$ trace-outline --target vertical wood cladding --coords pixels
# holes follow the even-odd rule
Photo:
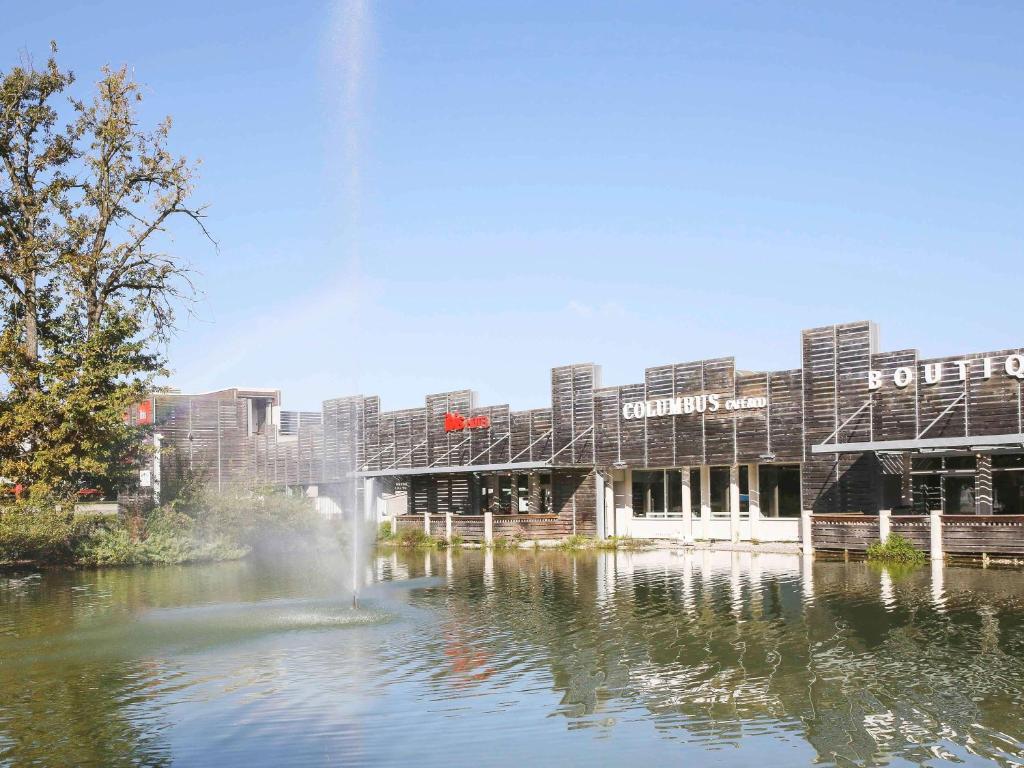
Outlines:
[[[875,440],[904,440],[916,438],[918,432],[917,379],[913,383],[903,388],[888,385],[876,390],[872,396],[873,431]],[[906,368],[917,370],[917,350],[902,350],[897,352],[879,353],[872,356],[872,369],[880,372],[884,382],[891,382],[897,369]]]
[[[552,406],[554,463],[558,465],[589,464],[593,463],[594,447],[594,392],[599,376],[597,367],[592,364],[575,364],[552,369]]]
[[[769,408],[736,411],[734,417],[736,425],[736,455],[739,463],[757,463],[761,456],[768,452],[768,418]],[[736,397],[748,397],[768,398],[768,374],[739,372],[736,375]]]
[[[802,369],[769,373],[768,433],[767,438],[769,452],[775,453],[776,462],[798,462],[802,459],[804,448],[803,419],[803,374]]]
[[[872,432],[870,397],[867,382],[877,332],[871,323],[861,322],[803,331],[802,343],[805,454],[802,470],[803,507],[819,512],[858,511],[872,512],[878,509],[880,486],[877,460],[849,454],[817,455],[811,453],[812,446],[837,437],[842,441],[868,441]]]
[[[161,461],[163,490],[170,498],[190,477],[225,489],[261,485],[321,485],[355,499],[358,471],[553,461],[552,504],[562,528],[587,533],[594,524],[593,469],[620,464],[650,468],[773,462],[801,464],[803,506],[819,512],[872,511],[878,508],[883,467],[874,454],[812,454],[811,448],[826,441],[843,443],[1018,434],[1023,430],[1021,381],[1005,372],[1006,359],[1020,349],[922,360],[914,349],[877,353],[875,326],[862,322],[811,329],[801,333],[801,369],[766,372],[737,371],[731,357],[647,367],[642,382],[601,388],[599,367],[585,362],[551,369],[551,407],[513,411],[506,405],[478,406],[470,389],[426,395],[423,407],[384,412],[377,397],[352,396],[325,400],[321,413],[285,412],[279,431],[271,426],[250,436],[251,402],[271,400],[267,390],[228,390],[200,395],[154,394],[155,419],[163,439]],[[473,474],[441,474],[410,479],[410,510],[472,514],[476,505]],[[719,408],[672,414],[665,404],[710,395],[719,397]],[[489,427],[445,432],[445,413],[456,411],[469,418],[488,417]],[[990,508],[991,480],[987,460],[979,460],[979,508]],[[622,407],[648,402],[664,414],[626,418]],[[765,407],[726,408],[727,399],[764,399]],[[904,367],[913,377],[906,387],[895,386],[894,373]],[[869,371],[879,372],[880,386],[869,389]],[[889,462],[884,472],[892,473],[899,462]],[[540,491],[532,484],[531,499]]]
[[[682,466],[703,464],[705,459],[704,428],[703,416],[691,414],[682,416],[673,416],[676,447],[675,452],[676,462]],[[675,397],[688,396],[701,393],[704,388],[704,361],[688,362],[673,365]]]
[[[967,417],[971,435],[1020,433],[1024,432],[1022,420],[1022,397],[1020,380],[1004,375],[1007,356],[1014,354],[1022,354],[1024,350],[1016,349],[969,356],[970,375]],[[985,379],[985,357],[992,358],[991,377]],[[1017,405],[1015,413],[1013,403]]]
[[[660,417],[646,420],[646,462],[647,466],[666,467],[674,466],[675,458],[674,417]],[[674,372],[672,364],[647,369],[645,373],[645,399],[655,399],[674,397]]]
[[[726,410],[724,406],[712,413],[710,409],[703,414],[704,426],[705,458],[706,464],[733,465],[736,460],[735,429],[735,413]],[[703,372],[704,383],[703,390],[708,393],[718,393],[726,397],[733,397],[735,393],[735,370],[733,357],[704,361]]]

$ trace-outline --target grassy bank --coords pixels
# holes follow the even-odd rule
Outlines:
[[[305,497],[266,492],[223,494],[197,492],[144,514],[127,517],[118,515],[102,517],[74,515],[72,503],[57,499],[22,501],[0,507],[0,565],[24,564],[39,565],[120,566],[147,564],[172,564],[240,559],[254,552],[269,552],[312,546],[325,537],[337,537]]]

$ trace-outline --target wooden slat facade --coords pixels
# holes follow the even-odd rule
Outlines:
[[[549,462],[550,509],[564,533],[596,531],[595,472],[626,467],[633,469],[785,464],[800,464],[802,508],[821,514],[855,512],[873,514],[881,507],[884,475],[902,475],[907,458],[892,454],[811,452],[819,444],[976,437],[1019,434],[1024,431],[1021,380],[1004,372],[1005,361],[1021,349],[924,359],[915,350],[877,351],[877,328],[867,321],[809,329],[801,333],[801,368],[777,371],[738,371],[732,356],[647,367],[642,382],[603,387],[598,366],[587,362],[552,368],[550,407],[515,411],[505,404],[480,405],[469,388],[426,395],[421,407],[386,412],[376,396],[350,396],[325,400],[321,412],[282,411],[280,432],[268,424],[261,434],[251,434],[250,398],[280,400],[275,390],[227,390],[199,395],[155,394],[155,419],[162,437],[161,478],[164,495],[173,496],[189,479],[225,487],[319,485],[355,504],[363,484],[357,473]],[[408,510],[414,513],[478,515],[482,474],[463,471],[421,475],[408,479]],[[721,405],[628,419],[623,406],[662,401],[658,404],[717,396]],[[993,469],[988,454],[977,458],[977,510],[992,512]],[[469,418],[487,417],[489,428],[445,432],[445,414],[455,412]],[[821,535],[845,542],[870,521],[821,530]],[[755,400],[764,407],[726,409],[729,399]],[[907,386],[895,386],[892,378],[901,368],[914,374]],[[870,371],[882,377],[881,387],[869,388]],[[519,510],[505,502],[503,512],[515,515]],[[929,383],[939,365],[942,378]]]

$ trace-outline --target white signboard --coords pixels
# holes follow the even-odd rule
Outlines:
[[[651,417],[682,415],[697,413],[712,413],[723,409],[729,412],[765,408],[767,405],[767,397],[730,397],[717,394],[700,395],[646,400],[625,403],[622,408],[623,419],[639,419]]]
[[[152,487],[152,474],[151,470],[140,470],[140,487],[147,488]]]
[[[954,376],[960,381],[967,381],[970,361],[966,360],[929,363],[924,364],[922,381],[926,385],[938,384],[945,376]],[[1003,364],[999,368],[1001,373],[1019,380],[1024,380],[1024,355],[1012,354],[1007,356]],[[903,366],[895,369],[889,379],[898,388],[905,388],[915,380],[916,371],[914,366]],[[882,371],[870,370],[868,374],[868,388],[873,391],[881,388],[884,383]],[[982,358],[982,379],[991,379],[996,368],[992,357]]]

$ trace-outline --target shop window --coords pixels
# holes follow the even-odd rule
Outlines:
[[[518,475],[515,477],[518,499],[518,513],[523,514],[529,512],[529,475]]]
[[[941,475],[937,474],[923,474],[912,477],[913,499],[913,514],[926,515],[932,510],[942,509],[942,496]]]
[[[682,504],[682,480],[680,471],[670,470],[666,470],[664,474],[667,491],[667,497],[668,501],[666,513],[668,517],[682,517],[683,513]]]
[[[498,496],[499,512],[507,514],[512,512],[512,476],[504,475],[498,477]]]
[[[1004,514],[1019,515],[1024,514],[1024,471],[993,471],[993,513],[998,514]]]
[[[635,517],[672,518],[682,517],[682,477],[678,470],[653,470],[641,471],[637,470],[632,473],[632,497],[633,513]]]
[[[633,471],[632,476],[632,504],[634,517],[663,517],[665,513],[665,480],[663,471]]]
[[[691,514],[695,520],[701,517],[701,473],[699,469],[690,469]]]
[[[954,456],[946,457],[944,463],[947,470],[976,470],[976,460],[974,456],[971,456]]]
[[[911,459],[911,471],[914,473],[933,473],[942,470],[942,459],[939,457],[915,457]]]
[[[553,511],[551,492],[551,478],[550,474],[541,474],[539,481],[539,508],[536,513],[543,514],[547,514]]]
[[[745,518],[749,517],[749,504],[750,500],[749,489],[749,466],[740,464],[738,473],[739,489],[740,517]]]
[[[992,456],[992,465],[993,469],[1020,469],[1024,470],[1024,454],[1000,454]]]
[[[799,517],[801,509],[800,486],[800,469],[798,465],[770,465],[759,467],[759,484],[761,516],[766,517]]]
[[[730,467],[710,467],[710,483],[711,517],[728,518],[730,514]]]
[[[944,514],[975,514],[975,482],[974,477],[956,476],[946,476],[944,480],[945,486],[944,491],[945,501]]]

